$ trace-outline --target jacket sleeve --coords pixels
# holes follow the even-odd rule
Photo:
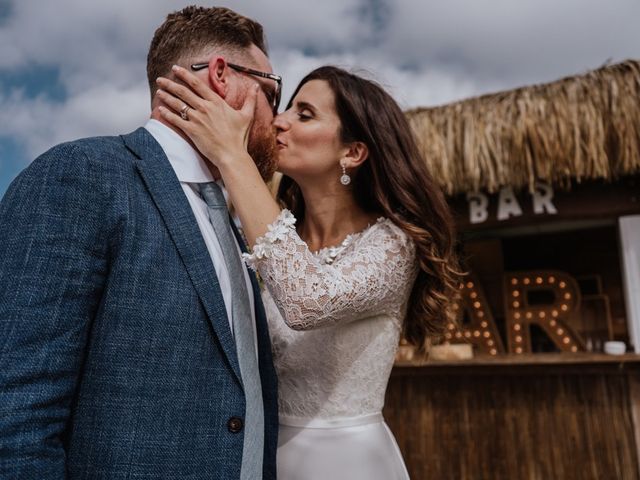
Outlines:
[[[91,322],[99,305],[107,273],[109,222],[107,205],[112,201],[107,193],[110,180],[106,174],[107,167],[91,160],[78,144],[67,144],[56,147],[35,160],[12,184],[0,204],[0,478],[63,479],[66,474],[64,435],[69,428],[70,412],[79,377]]]

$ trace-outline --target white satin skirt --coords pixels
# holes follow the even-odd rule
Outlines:
[[[403,461],[401,453],[390,430],[384,421],[382,413],[357,417],[326,420],[293,418],[280,416],[279,436],[277,458],[278,480],[408,480],[409,476]]]

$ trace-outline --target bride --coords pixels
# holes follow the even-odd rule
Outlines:
[[[401,334],[421,349],[431,337],[439,335],[452,314],[451,302],[457,290],[458,270],[453,248],[453,224],[443,194],[431,179],[403,114],[394,100],[379,85],[335,67],[321,67],[308,74],[297,88],[286,111],[275,117],[278,169],[283,175],[276,202],[245,149],[258,89],[251,90],[242,109],[234,110],[190,72],[179,67],[173,71],[193,92],[167,79],[160,79],[163,118],[184,132],[219,170],[252,251],[245,261],[258,271],[266,286],[263,296],[271,333],[275,365],[279,376],[279,410],[278,475],[280,479],[384,480],[409,478],[400,451],[381,414],[386,388]],[[188,106],[188,115],[178,115]]]

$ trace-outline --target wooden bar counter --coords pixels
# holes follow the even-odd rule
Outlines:
[[[399,444],[413,480],[493,480],[538,479],[543,480],[640,479],[640,355],[628,355],[584,354],[554,354],[506,355],[462,361],[436,361],[419,364],[396,364],[388,386],[384,415]]]

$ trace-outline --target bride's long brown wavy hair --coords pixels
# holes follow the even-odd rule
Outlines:
[[[461,275],[455,250],[456,237],[453,219],[443,193],[431,176],[419,151],[406,117],[391,96],[378,84],[336,67],[324,66],[309,73],[300,83],[292,96],[292,100],[303,85],[312,80],[326,80],[335,96],[335,107],[341,123],[341,140],[345,143],[358,141],[368,145],[369,157],[352,176],[352,187],[355,200],[363,210],[383,215],[391,220],[413,240],[420,269],[411,293],[404,328],[404,338],[422,350],[429,341],[440,339],[447,324],[457,318],[453,306],[458,296]],[[289,177],[283,175],[277,197],[300,221],[304,218],[305,206],[300,187]]]

